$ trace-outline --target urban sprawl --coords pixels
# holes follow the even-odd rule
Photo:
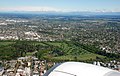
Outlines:
[[[0,76],[43,76],[45,72],[51,68],[55,64],[67,61],[77,61],[90,63],[95,65],[100,66],[106,67],[115,70],[120,71],[120,21],[120,17],[118,16],[70,16],[66,16],[48,15],[28,14],[9,14],[5,13],[7,14],[0,14],[0,52],[1,50],[0,57]],[[7,49],[11,49],[12,47],[12,51],[16,54],[13,58],[11,55],[7,54]]]

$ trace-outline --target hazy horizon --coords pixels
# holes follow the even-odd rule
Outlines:
[[[64,12],[76,12],[74,11],[83,12],[89,12],[87,11],[92,12],[120,12],[120,1],[118,0],[1,0],[0,3],[0,11],[6,12],[7,11],[49,11]]]

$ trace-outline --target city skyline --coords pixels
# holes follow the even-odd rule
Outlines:
[[[99,12],[120,12],[120,1],[118,0],[1,0],[0,3],[0,11],[57,11],[66,12],[81,11]]]

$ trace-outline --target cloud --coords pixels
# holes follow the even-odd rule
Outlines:
[[[119,8],[111,9],[113,10],[103,9],[91,9],[93,10],[87,9],[82,10],[78,9],[60,9],[52,7],[46,7],[42,6],[44,7],[37,6],[39,7],[35,6],[37,7],[33,6],[26,6],[22,7],[0,7],[0,11],[49,11],[62,12],[120,12],[120,9]]]
[[[25,7],[0,7],[0,11],[61,11],[63,10],[51,7],[34,7],[29,6]]]

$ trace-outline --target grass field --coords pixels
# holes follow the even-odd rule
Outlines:
[[[85,54],[77,56],[70,55],[57,57],[53,57],[53,59],[60,60],[76,60],[80,61],[91,60],[95,60],[97,56],[98,57],[101,58],[105,58],[105,56],[97,55],[98,54],[94,54],[90,53],[92,54]]]
[[[14,42],[7,41],[5,42],[0,42],[0,46],[4,46],[16,43]]]
[[[29,48],[34,47],[35,49],[37,45],[39,45],[41,49],[43,46],[51,46],[55,48],[55,49],[54,49],[50,51],[56,50],[56,49],[63,52],[65,53],[61,56],[62,55],[59,55],[55,56],[51,54],[48,53],[44,55],[46,55],[45,57],[52,60],[61,60],[59,61],[66,60],[64,61],[69,60],[77,60],[81,61],[88,60],[94,60],[98,57],[102,59],[106,57],[104,56],[93,53],[90,52],[86,50],[79,46],[74,45],[72,42],[63,42],[65,41],[58,42],[54,41],[56,42],[42,42],[32,41],[28,41],[26,42],[25,43],[29,45],[34,45],[30,47],[28,45]],[[1,41],[0,44],[0,46],[7,46],[12,45],[17,41]],[[29,56],[34,55],[32,54],[36,51],[38,51],[38,52],[42,50],[35,50],[31,52],[27,52],[26,55],[27,56]],[[46,49],[49,50],[47,48],[44,48],[45,51]],[[50,58],[48,57],[47,56],[51,56],[50,55],[52,56]],[[24,42],[20,42],[20,43],[24,43]],[[57,53],[56,51],[55,55]],[[56,48],[61,48],[59,49]]]

